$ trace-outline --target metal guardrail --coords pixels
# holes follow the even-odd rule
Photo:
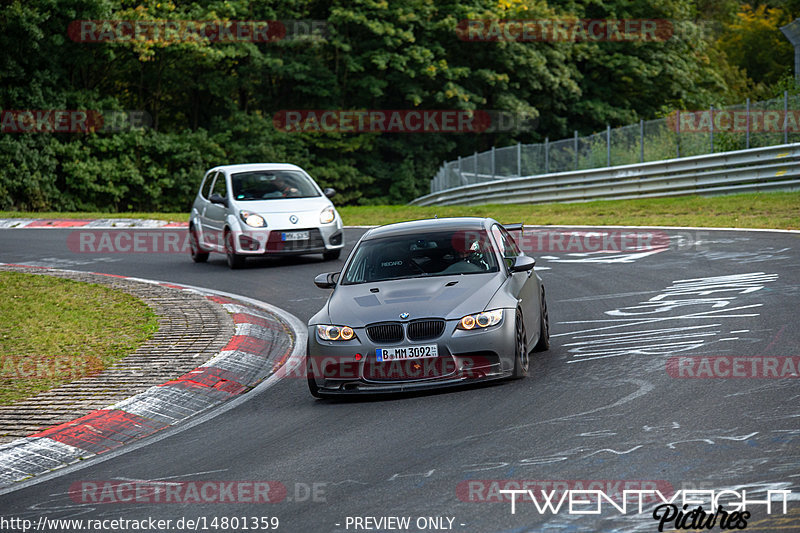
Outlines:
[[[512,178],[496,179],[487,182],[448,189],[423,196],[412,201],[409,205],[469,205],[493,203],[531,203],[578,202],[605,199],[622,199],[695,194],[708,195],[777,190],[800,190],[800,143],[789,144],[661,161],[572,172],[564,172]]]
[[[664,117],[613,128],[606,124],[605,131],[582,137],[575,130],[572,137],[553,141],[546,136],[543,143],[521,144],[499,147],[444,162],[430,182],[430,193],[496,179],[585,170],[695,156],[800,142],[800,93],[791,95],[785,90],[782,97],[752,103],[748,98],[744,104],[694,111],[677,110]]]

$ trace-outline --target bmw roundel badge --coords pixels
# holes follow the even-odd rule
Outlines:
[[[399,315],[401,319],[405,319],[409,318],[410,314],[408,312],[404,312]]]

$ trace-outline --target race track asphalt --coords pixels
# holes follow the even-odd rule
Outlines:
[[[419,518],[443,517],[440,529],[468,532],[581,531],[657,531],[658,522],[647,512],[640,514],[629,508],[624,515],[606,504],[599,515],[539,512],[530,500],[518,502],[513,515],[509,501],[500,501],[497,488],[518,488],[524,480],[534,487],[598,488],[602,490],[662,488],[748,491],[748,499],[765,500],[767,490],[790,490],[787,515],[754,504],[748,531],[800,530],[800,381],[795,368],[800,355],[800,233],[655,229],[657,245],[644,251],[614,250],[628,232],[651,235],[651,230],[611,230],[605,242],[586,234],[587,229],[535,229],[522,243],[531,250],[547,289],[553,337],[551,351],[535,355],[528,379],[454,391],[353,402],[316,401],[310,396],[304,379],[288,378],[216,418],[101,461],[92,460],[51,479],[0,495],[0,519],[85,519],[202,519],[207,531],[247,530],[221,526],[220,518],[279,517],[279,532],[368,531],[357,527],[354,517],[411,517],[409,531],[434,531],[433,522],[416,524]],[[252,260],[242,270],[230,271],[219,254],[205,264],[193,264],[187,255],[172,253],[92,253],[75,247],[74,229],[0,229],[0,262],[38,265],[154,279],[216,289],[270,302],[305,321],[323,305],[328,293],[312,285],[314,275],[341,268],[343,261],[324,262],[316,256]],[[272,481],[285,486],[286,496],[269,504],[234,503],[90,502],[85,483],[156,481],[171,483],[219,481]],[[776,375],[750,376],[756,357],[779,365]],[[347,229],[348,252],[364,229]],[[608,252],[588,253],[599,242]],[[22,531],[6,521],[4,531]],[[48,531],[71,531],[48,524]]]

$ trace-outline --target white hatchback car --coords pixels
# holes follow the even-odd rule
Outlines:
[[[323,191],[303,169],[295,165],[270,163],[218,166],[206,172],[192,208],[189,225],[192,258],[196,262],[205,262],[211,251],[225,253],[230,268],[240,268],[247,256],[286,255],[321,253],[326,260],[338,258],[344,245],[342,220],[329,198],[335,194],[335,190],[328,188]]]

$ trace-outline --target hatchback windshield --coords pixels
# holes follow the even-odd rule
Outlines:
[[[498,265],[493,246],[485,231],[459,231],[435,232],[368,240],[360,244],[343,278],[345,285],[405,278],[498,272]]]
[[[233,174],[231,178],[234,198],[239,201],[291,198],[305,198],[321,196],[311,180],[302,173],[294,170],[278,170],[264,171],[252,171]]]

